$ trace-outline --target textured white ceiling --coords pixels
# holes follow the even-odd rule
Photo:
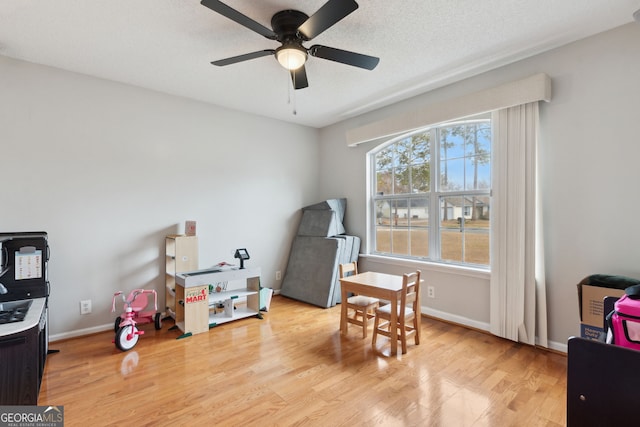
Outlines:
[[[292,93],[289,74],[270,56],[224,67],[214,67],[210,61],[264,49],[275,49],[279,43],[267,39],[201,5],[198,0],[0,0],[0,55],[6,56],[194,99],[213,104],[313,127],[322,127],[362,112],[383,106],[451,82],[633,21],[633,14],[640,6],[639,0],[358,0],[360,8],[307,44],[320,44],[380,57],[380,64],[372,72],[310,56],[306,66],[310,87]],[[270,29],[270,17],[281,9],[297,9],[311,16],[326,0],[225,0],[227,4]]]

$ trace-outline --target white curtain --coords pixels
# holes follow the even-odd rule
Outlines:
[[[501,337],[534,345],[538,335],[538,344],[547,348],[546,299],[544,273],[541,211],[537,190],[537,149],[538,101],[496,111],[493,117],[493,149],[492,172],[493,194],[491,208],[491,276],[490,292],[491,332]]]

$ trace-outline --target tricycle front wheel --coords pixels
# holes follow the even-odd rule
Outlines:
[[[116,333],[115,341],[116,347],[122,351],[128,351],[136,345],[139,338],[138,332],[137,328],[133,325],[125,325],[119,329]]]

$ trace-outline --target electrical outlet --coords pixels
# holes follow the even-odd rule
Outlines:
[[[428,298],[435,298],[435,290],[434,286],[428,286],[427,289],[427,294]]]
[[[279,270],[275,272],[275,280],[277,281],[281,280],[281,271]]]
[[[90,300],[83,300],[81,301],[80,302],[80,314],[84,315],[85,314],[90,314],[92,310],[92,301]]]

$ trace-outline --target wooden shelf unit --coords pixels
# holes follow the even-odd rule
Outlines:
[[[178,303],[176,307],[176,325],[185,334],[196,334],[208,331],[212,327],[225,323],[253,316],[262,318],[260,311],[261,306],[260,295],[260,268],[246,268],[219,271],[215,269],[209,269],[176,274],[176,299]],[[215,288],[216,284],[233,282],[246,281],[246,287],[233,288],[218,292],[209,292],[209,284]],[[236,303],[246,297],[246,306],[237,307]],[[224,307],[221,312],[217,312],[219,303]]]
[[[183,272],[198,270],[198,241],[197,236],[190,236],[174,234],[166,236],[165,241],[166,266],[165,271],[165,301],[166,315],[175,319],[176,317],[176,302],[180,299],[176,297],[176,287],[175,283],[176,274]]]

